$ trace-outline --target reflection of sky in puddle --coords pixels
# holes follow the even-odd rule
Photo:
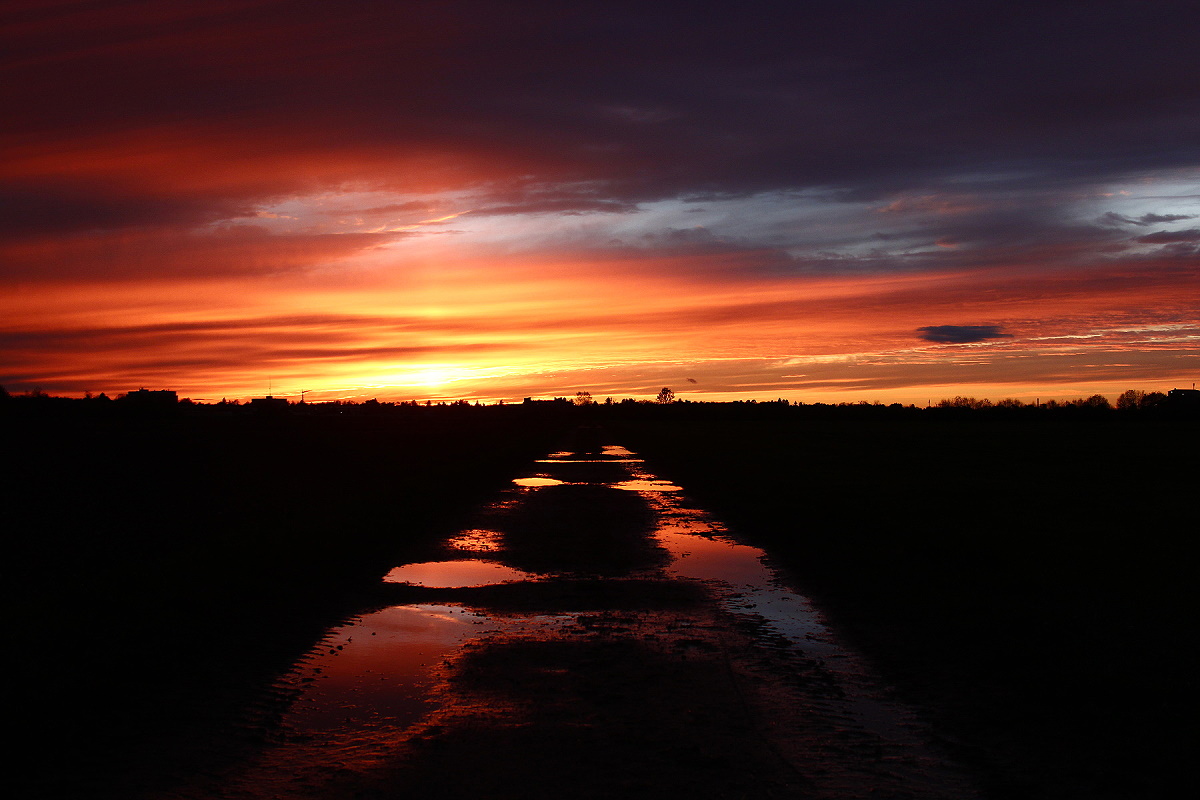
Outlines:
[[[537,577],[529,573],[494,562],[480,559],[414,563],[396,567],[386,574],[382,580],[386,583],[405,583],[433,588],[473,587],[491,585],[511,581],[532,579]]]
[[[682,487],[665,480],[653,479],[643,479],[639,478],[611,484],[614,488],[631,491],[658,492],[682,491]]]
[[[469,529],[463,531],[447,540],[446,547],[458,550],[480,552],[494,552],[503,548],[502,536],[499,532],[481,529]]]
[[[671,574],[686,578],[705,580],[721,580],[735,587],[769,584],[770,574],[760,560],[762,550],[718,539],[706,538],[686,533],[676,533],[661,531],[657,538],[674,558],[668,569]]]
[[[364,615],[352,623],[335,629],[296,672],[294,680],[303,687],[285,722],[294,729],[310,733],[349,725],[364,726],[375,722],[405,728],[429,710],[428,691],[434,680],[433,671],[446,655],[458,648],[466,639],[492,630],[482,617],[453,606],[420,605],[395,607]]]
[[[604,446],[600,454],[583,453],[570,451],[563,451],[552,453],[541,459],[537,459],[534,463],[545,464],[603,463],[620,464],[634,463],[639,464],[644,463],[644,459],[634,458],[636,454],[621,446]]]
[[[720,535],[722,529],[699,511],[680,507],[674,496],[664,496],[653,503],[662,519],[656,538],[674,557],[667,569],[670,574],[684,578],[723,582],[738,594],[726,601],[727,606],[737,611],[757,614],[807,653],[824,657],[837,657],[838,650],[820,616],[806,597],[777,585],[774,570],[763,563],[765,553],[759,548],[735,543]]]
[[[602,446],[601,453],[595,454],[591,452],[569,451],[561,451],[548,454],[545,458],[537,459],[536,463],[607,463],[616,461],[628,463],[643,463],[642,459],[633,458],[636,454],[621,446],[614,445]]]
[[[623,459],[597,458],[587,459],[547,458],[545,459],[539,459],[534,463],[551,463],[555,464],[574,463],[644,463],[643,459]]]
[[[561,485],[564,483],[563,481],[546,477],[525,477],[515,479],[511,482],[519,486],[526,487],[537,487]]]
[[[735,592],[721,602],[730,611],[757,615],[809,657],[820,659],[844,691],[843,707],[848,716],[884,740],[921,750],[924,746],[907,727],[912,719],[911,712],[881,699],[876,693],[870,673],[853,653],[840,646],[809,599],[778,584],[774,570],[763,563],[764,552],[757,548],[735,543],[721,537],[721,528],[700,511],[680,506],[677,496],[659,495],[650,501],[661,519],[656,538],[674,557],[666,571],[677,577],[724,582]]]

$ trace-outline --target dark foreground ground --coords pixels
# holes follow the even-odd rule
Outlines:
[[[654,471],[679,482],[739,532],[789,568],[842,632],[868,654],[903,694],[925,707],[960,759],[975,767],[986,790],[995,798],[1147,798],[1172,796],[1176,786],[1194,784],[1196,653],[1197,426],[1194,420],[1145,421],[1109,416],[1083,419],[1040,421],[964,417],[910,420],[724,421],[627,425],[620,432],[630,447],[644,453]]]
[[[5,575],[11,595],[9,641],[15,669],[11,722],[17,733],[15,784],[29,797],[124,797],[111,789],[130,773],[170,765],[176,770],[204,768],[193,748],[195,737],[254,736],[251,730],[226,730],[271,680],[357,603],[356,593],[405,557],[405,551],[444,536],[530,460],[548,451],[558,439],[558,423],[509,413],[473,414],[472,409],[434,408],[400,419],[366,415],[318,418],[115,416],[93,419],[67,415],[2,416],[5,446]]]
[[[11,655],[18,667],[14,725],[22,742],[15,782],[27,797],[105,797],[127,772],[169,763],[175,770],[212,770],[176,743],[224,733],[268,683],[335,620],[361,603],[361,591],[406,553],[422,554],[532,458],[551,450],[573,421],[605,424],[613,440],[645,453],[653,471],[673,479],[792,571],[832,618],[904,694],[926,708],[945,741],[976,770],[994,798],[1132,798],[1169,796],[1193,753],[1195,524],[1196,424],[1188,421],[1103,418],[1050,421],[967,419],[690,419],[658,413],[646,419],[542,419],[449,409],[417,418],[292,420],[6,420],[8,564],[15,597]],[[574,665],[610,663],[585,650],[612,644],[583,644]],[[519,556],[534,566],[542,554],[535,548]]]

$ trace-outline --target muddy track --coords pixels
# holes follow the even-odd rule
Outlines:
[[[500,563],[527,579],[480,586],[418,585],[390,580],[363,595],[363,612],[336,628],[271,691],[280,721],[267,725],[265,743],[227,768],[185,778],[155,798],[375,798],[414,796],[513,798],[626,797],[968,798],[974,794],[963,772],[942,755],[915,713],[898,705],[826,628],[804,598],[778,586],[756,550],[734,543],[675,487],[645,473],[639,458],[620,447],[583,447],[544,458],[430,559],[435,564]]]

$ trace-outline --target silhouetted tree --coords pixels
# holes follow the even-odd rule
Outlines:
[[[668,404],[673,402],[675,398],[675,393],[668,387],[663,387],[658,394],[655,401],[660,404]]]
[[[581,406],[594,404],[594,401],[590,392],[586,391],[578,391],[574,400],[576,406]]]
[[[993,406],[989,399],[978,399],[971,397],[957,396],[953,398],[940,400],[937,405],[938,408],[970,409],[974,410]]]
[[[1118,398],[1116,405],[1117,409],[1121,410],[1136,409],[1142,406],[1145,396],[1145,392],[1141,390],[1132,389],[1124,391]]]
[[[1140,406],[1143,408],[1154,408],[1160,406],[1167,401],[1167,397],[1163,392],[1153,391],[1146,394],[1142,397]]]

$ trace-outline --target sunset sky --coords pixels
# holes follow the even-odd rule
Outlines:
[[[107,2],[36,0],[5,5],[0,150],[0,386],[66,395],[166,388],[205,402],[267,394],[310,400],[509,399],[575,394],[650,398],[667,385],[682,399],[924,402],[957,394],[1030,399],[1190,387],[1200,373],[1200,5],[1190,2],[636,2],[421,2],[268,0]]]

